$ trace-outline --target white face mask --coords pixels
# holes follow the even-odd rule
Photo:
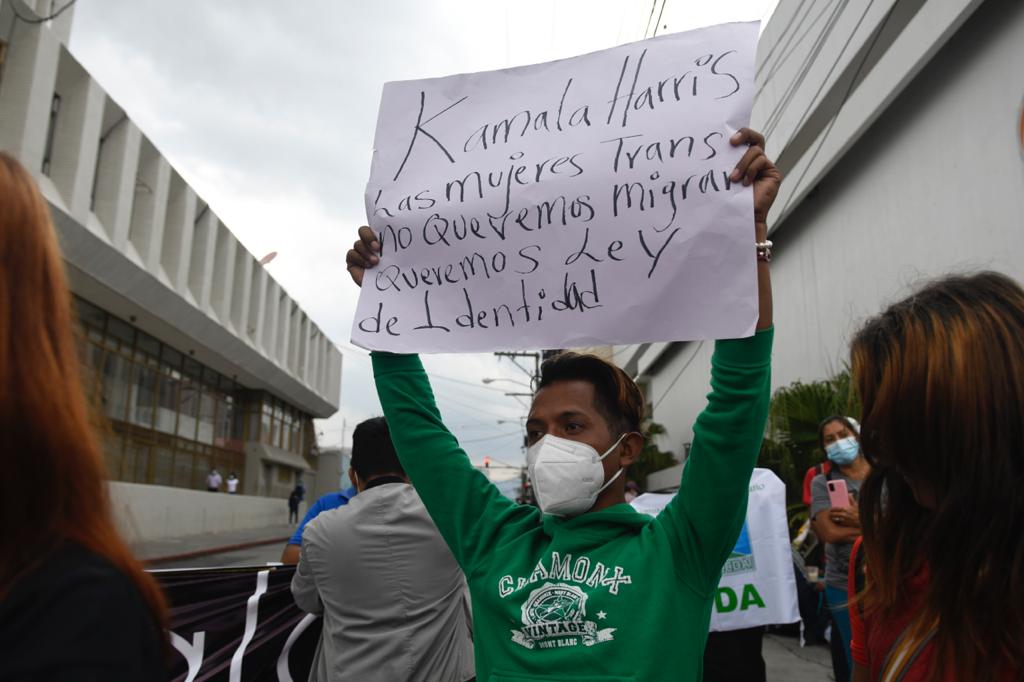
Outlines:
[[[604,473],[602,462],[621,442],[627,434],[623,434],[604,454],[600,454],[592,447],[584,443],[549,435],[544,436],[528,449],[527,458],[528,468],[535,495],[542,512],[553,515],[569,517],[585,512],[593,506],[599,494],[616,480],[622,473],[622,468],[603,485]]]

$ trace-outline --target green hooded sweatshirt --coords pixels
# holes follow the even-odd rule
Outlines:
[[[378,393],[399,458],[436,525],[466,575],[473,602],[475,662],[479,682],[670,680],[674,682],[699,682],[712,605],[721,570],[734,545],[745,517],[749,480],[759,451],[768,412],[772,329],[746,339],[716,341],[708,404],[695,423],[693,444],[677,496],[656,519],[623,504],[565,519],[543,514],[535,507],[516,504],[504,497],[473,465],[442,421],[418,355],[372,354]]]

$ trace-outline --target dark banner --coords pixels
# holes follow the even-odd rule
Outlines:
[[[306,614],[297,608],[290,593],[290,584],[295,566],[257,567],[161,571],[152,572],[163,588],[171,605],[170,641],[177,654],[173,657],[171,681],[179,682],[214,680],[229,682],[303,682],[307,679],[321,631],[321,618]]]

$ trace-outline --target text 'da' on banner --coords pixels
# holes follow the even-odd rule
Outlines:
[[[381,263],[365,275],[351,340],[364,348],[402,352],[458,352],[741,337],[752,335],[758,314],[752,189],[728,178],[745,149],[731,146],[729,137],[749,122],[758,23],[727,24],[655,38],[560,61],[505,70],[385,84],[382,95],[366,202],[367,217],[382,246]]]

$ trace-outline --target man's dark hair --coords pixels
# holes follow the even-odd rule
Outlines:
[[[645,415],[645,402],[643,394],[635,382],[619,367],[595,355],[565,351],[545,360],[541,367],[541,375],[537,386],[538,390],[556,382],[580,380],[594,385],[595,407],[613,430],[619,433],[632,432],[641,432],[641,423]]]
[[[365,421],[356,426],[353,435],[351,466],[360,479],[364,482],[381,475],[390,474],[405,476],[405,472],[399,460],[392,441],[387,423],[384,417],[377,417]]]

